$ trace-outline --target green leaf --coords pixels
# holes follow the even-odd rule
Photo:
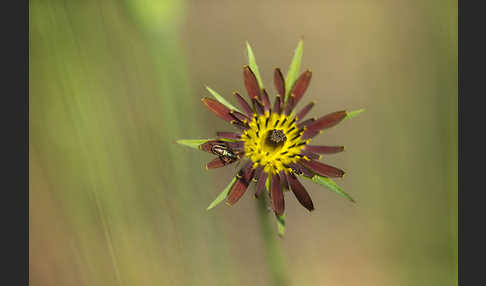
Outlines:
[[[279,235],[282,236],[285,234],[285,217],[285,213],[280,216],[276,215],[275,215],[276,217],[278,232]]]
[[[234,110],[240,112],[241,112],[240,110],[231,104],[225,99],[215,91],[210,88],[211,87],[206,86],[206,88],[216,99],[218,101],[222,104],[229,108],[229,109]]]
[[[182,140],[177,140],[176,143],[183,145],[188,146],[192,148],[199,149],[199,145],[206,143],[206,142],[212,140],[216,140],[214,139],[180,139]]]
[[[300,40],[296,49],[295,48],[294,56],[288,70],[285,81],[285,90],[286,88],[285,102],[287,102],[287,100],[290,94],[291,89],[293,86],[299,75],[300,67],[301,62],[303,53],[303,40]]]
[[[346,117],[343,119],[350,119],[356,116],[365,111],[365,109],[361,109],[353,111],[349,112],[346,112]]]
[[[237,179],[235,176],[230,183],[228,185],[216,198],[208,207],[207,210],[209,210],[213,208],[222,201],[226,198],[231,188],[236,181]]]
[[[321,176],[316,174],[311,179],[312,181],[323,186],[327,187],[334,192],[345,198],[346,198],[352,202],[356,202],[355,201],[350,195],[345,192],[333,181],[329,178]],[[311,178],[309,178],[304,176],[304,177],[309,179]]]
[[[263,83],[261,79],[258,66],[257,66],[255,57],[251,47],[249,43],[247,41],[246,44],[248,57],[250,70],[251,69],[252,70],[255,75],[255,76],[257,79],[260,89],[262,89],[264,88]]]

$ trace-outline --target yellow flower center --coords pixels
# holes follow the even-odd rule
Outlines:
[[[254,163],[253,167],[255,168],[259,165],[264,166],[264,171],[268,173],[275,174],[282,170],[291,171],[289,164],[297,162],[305,156],[300,155],[301,150],[310,140],[304,141],[300,140],[304,130],[298,130],[295,117],[280,114],[265,112],[265,115],[254,115],[251,122],[249,124],[250,128],[242,133],[242,138],[245,144],[244,146],[245,156],[251,159]]]

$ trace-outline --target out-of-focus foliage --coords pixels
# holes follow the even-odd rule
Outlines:
[[[267,285],[280,282],[295,285],[457,285],[457,3],[453,1],[274,1],[116,1],[35,1],[30,2],[30,63],[29,67],[30,157],[30,280],[32,285]],[[286,75],[296,41],[303,38],[307,47],[299,68],[313,70],[313,78],[305,99],[317,102],[310,116],[341,110],[367,109],[365,113],[319,136],[315,144],[346,145],[346,152],[325,157],[327,163],[344,167],[348,174],[336,183],[357,201],[355,205],[311,182],[304,182],[317,208],[310,214],[286,193],[286,234],[272,249],[263,249],[263,240],[277,236],[277,225],[269,219],[275,231],[265,233],[259,221],[265,215],[249,192],[235,206],[219,205],[209,211],[205,210],[236,172],[234,165],[206,172],[204,165],[212,156],[174,143],[181,138],[211,138],[217,130],[232,130],[202,106],[200,99],[208,94],[205,86],[217,87],[217,92],[235,106],[231,91],[244,91],[241,68],[247,63],[246,40],[251,44],[257,57],[261,81],[272,96],[273,69],[279,66]],[[270,266],[268,257],[278,257],[279,268]]]

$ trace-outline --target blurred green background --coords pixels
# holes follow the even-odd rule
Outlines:
[[[203,166],[212,156],[173,143],[179,138],[210,138],[216,131],[232,129],[204,108],[199,99],[207,94],[205,83],[235,103],[230,93],[235,89],[245,94],[241,67],[246,64],[245,41],[251,42],[265,84],[271,91],[273,68],[279,66],[286,72],[299,38],[304,38],[304,55],[301,70],[312,68],[313,79],[304,101],[317,101],[311,117],[335,111],[365,108],[366,112],[318,136],[315,143],[346,145],[346,152],[329,156],[325,161],[347,170],[347,177],[335,181],[358,201],[354,205],[326,189],[305,181],[317,209],[309,214],[292,195],[286,195],[287,233],[282,239],[276,238],[290,285],[457,285],[457,1],[387,1],[383,0],[317,1],[195,1],[106,0],[90,1],[30,1],[30,215],[30,285],[269,285],[273,282],[265,255],[255,199],[248,192],[233,208],[222,204],[207,213],[206,208],[231,179],[236,167],[206,171]]]

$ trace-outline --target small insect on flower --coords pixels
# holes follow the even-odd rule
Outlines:
[[[231,149],[228,145],[230,144],[226,142],[218,142],[213,144],[209,144],[210,152],[218,156],[218,157],[209,163],[208,162],[207,168],[215,168],[220,167],[220,163],[223,166],[233,163],[239,160],[240,159],[240,155],[238,154],[242,153],[237,151],[236,152]],[[199,146],[204,150],[205,145],[203,144]]]
[[[345,173],[342,169],[320,162],[322,154],[328,155],[344,151],[344,146],[332,146],[310,145],[311,140],[323,131],[336,125],[345,119],[353,117],[364,110],[349,112],[344,110],[330,113],[317,118],[313,117],[303,120],[316,103],[312,102],[295,111],[308,87],[313,74],[309,69],[298,76],[302,54],[303,41],[300,41],[285,79],[279,67],[275,69],[273,78],[276,94],[273,104],[262,82],[251,47],[247,44],[249,64],[243,67],[243,77],[248,96],[248,101],[237,92],[232,94],[241,107],[241,110],[234,106],[212,89],[207,88],[214,98],[205,97],[201,100],[207,108],[217,116],[231,124],[237,131],[216,132],[216,139],[178,140],[178,143],[202,150],[217,156],[205,166],[209,169],[220,168],[238,161],[244,161],[243,165],[227,187],[207,209],[212,208],[223,200],[229,205],[234,205],[243,195],[252,181],[256,184],[255,197],[258,198],[266,189],[271,200],[271,206],[276,216],[280,233],[284,228],[285,192],[291,191],[302,206],[310,211],[314,210],[314,205],[308,193],[297,177],[302,177],[324,186],[350,200],[355,201],[334,183],[330,178],[342,178]]]
[[[234,152],[224,145],[214,145],[211,150],[213,154],[218,155],[220,159],[228,164],[232,163],[238,160],[239,158]]]

